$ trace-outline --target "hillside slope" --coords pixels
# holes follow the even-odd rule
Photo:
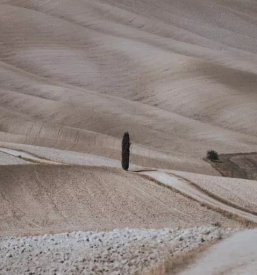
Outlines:
[[[120,153],[120,139],[124,131],[129,130],[135,145],[133,148],[134,160],[137,164],[147,164],[144,158],[154,159],[165,152],[164,168],[173,168],[171,155],[183,159],[193,156],[199,159],[205,155],[206,150],[213,148],[220,152],[226,153],[255,151],[257,143],[257,130],[252,125],[257,119],[256,103],[257,43],[257,6],[255,1],[184,0],[180,1],[134,1],[130,0],[72,1],[46,0],[40,1],[0,0],[0,140],[4,141],[31,144],[85,152],[119,159]],[[158,166],[153,160],[148,166]],[[190,170],[185,162],[183,170]]]
[[[118,168],[47,165],[33,165],[12,165],[0,166],[0,194],[2,198],[0,202],[1,216],[0,235],[25,234],[52,232],[59,232],[75,230],[110,230],[116,228],[170,228],[180,226],[185,227],[205,225],[220,221],[224,227],[239,227],[239,223],[224,217],[220,214],[202,206],[198,202],[192,201],[182,195],[167,189],[137,175],[124,172]]]

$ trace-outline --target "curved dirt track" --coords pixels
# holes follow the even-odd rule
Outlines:
[[[186,227],[209,224],[219,221],[225,227],[236,227],[241,226],[236,222],[226,218],[177,193],[167,189],[137,175],[125,172],[116,168],[46,165],[12,165],[10,166],[0,166],[0,192],[1,198],[0,202],[1,216],[0,234],[25,234],[55,232],[78,229],[87,230],[108,230],[116,228],[160,228],[181,226]]]
[[[242,274],[247,275],[251,275],[256,273],[257,265],[256,256],[257,252],[256,243],[252,240],[256,240],[257,234],[257,230],[252,230],[250,231],[246,231],[240,232],[236,234],[228,239],[223,241],[222,242],[211,247],[199,257],[195,263],[191,265],[184,271],[178,274],[181,275],[237,275]]]
[[[120,138],[126,129],[130,132],[133,142],[134,163],[138,165],[212,174],[200,160],[210,148],[226,153],[255,151],[257,143],[257,133],[253,123],[257,118],[256,104],[257,26],[257,9],[255,1],[230,1],[199,0],[167,1],[97,0],[74,1],[46,0],[40,1],[0,0],[0,141],[30,144],[84,152],[116,159],[120,158]],[[193,169],[196,159],[203,166],[196,171]]]
[[[21,144],[13,143],[0,142],[0,148],[5,148],[9,150],[17,151],[16,155],[21,154],[17,152],[25,152],[26,154],[30,154],[42,159],[46,159],[54,162],[67,164],[78,165],[84,165],[120,167],[121,164],[120,159],[121,152],[117,156],[118,160],[112,158],[116,156],[111,155],[111,158],[107,157],[103,157],[98,155],[93,152],[86,154],[85,153],[62,150],[38,146]],[[190,158],[191,157],[172,156],[161,154],[155,151],[150,151],[151,155],[157,158],[149,158],[144,155],[139,163],[142,164],[138,167],[162,167],[161,168],[169,166],[177,170],[183,170],[185,169],[196,173],[200,173],[202,171],[207,174],[214,175],[219,175],[219,173],[214,169],[206,162],[200,159]],[[131,164],[130,167],[135,168],[139,166],[136,165],[138,162],[137,156],[133,154],[135,146],[136,145],[132,144]],[[142,154],[146,153],[146,151],[140,149]],[[99,150],[99,153],[102,155],[104,150]]]
[[[194,186],[188,182],[183,180],[159,171],[149,171],[147,172],[141,172],[141,174],[148,176],[153,179],[165,185],[173,188],[199,202],[223,211],[225,211],[228,213],[234,214],[242,218],[253,222],[257,225],[257,215],[252,214],[247,212],[248,211],[241,210],[236,207],[231,206],[224,202],[219,201],[198,189]],[[208,181],[209,176],[206,176],[205,180]],[[196,180],[194,184],[198,185]],[[247,190],[246,192],[242,192],[243,194],[246,193],[247,195]],[[223,181],[226,182],[226,180]],[[235,204],[237,207],[236,203]]]
[[[4,153],[9,156],[17,157],[20,159],[20,163],[17,164],[38,163],[52,165],[59,165],[63,163],[54,162],[50,160],[44,159],[41,158],[25,152],[23,151],[19,151],[6,148],[1,148],[0,146],[0,152]],[[15,164],[17,163],[9,163],[11,164]],[[10,162],[12,162],[11,159]]]
[[[5,153],[0,150],[0,165],[9,165],[26,164],[30,164],[30,162],[16,157],[12,155],[8,154]]]
[[[194,183],[197,186],[210,193],[220,197],[224,199],[229,202],[244,208],[250,211],[257,212],[256,194],[257,192],[257,181],[251,180],[231,178],[208,176],[197,174],[178,171],[172,171],[172,174],[182,177],[187,180]]]
[[[248,212],[247,207],[236,200],[233,207],[227,197],[233,197],[233,191],[222,192],[219,194],[223,201],[209,195],[196,187],[202,187],[202,183],[211,184],[212,188],[206,188],[209,192],[219,187],[215,181],[222,182],[223,187],[237,184],[230,179],[168,170],[164,171],[132,166],[135,173],[126,173],[120,169],[111,167],[120,167],[120,163],[100,157],[90,155],[67,152],[54,149],[44,149],[39,147],[27,146],[29,152],[0,147],[0,152],[6,156],[13,157],[8,163],[1,167],[1,194],[4,199],[3,205],[4,209],[10,208],[7,213],[24,209],[20,213],[21,219],[17,219],[15,215],[7,222],[2,231],[19,232],[44,232],[53,230],[53,232],[80,228],[92,229],[96,230],[99,226],[101,230],[134,225],[134,227],[155,228],[174,226],[191,226],[197,224],[211,223],[224,221],[226,225],[234,223],[226,218],[216,212],[209,210],[208,206],[237,216],[243,220],[257,223],[257,216]],[[94,204],[103,209],[102,216],[95,215],[94,211],[89,210]],[[75,211],[72,215],[65,205],[65,201],[71,203],[70,194],[74,200],[71,208]],[[130,199],[137,201],[136,210],[125,212],[135,203],[131,203]],[[187,215],[176,215],[184,211],[188,212],[188,208],[192,208],[191,219]],[[88,202],[81,204],[77,199],[78,192]],[[157,183],[141,178],[138,174],[145,175],[157,181]],[[197,212],[208,213],[209,218],[201,218]],[[115,207],[110,209],[105,204],[110,199]],[[16,160],[35,165],[17,165]],[[241,197],[248,194],[248,190],[239,192]],[[46,213],[45,206],[50,207],[52,214]],[[242,184],[250,184],[250,181],[238,180]],[[95,192],[100,196],[100,200],[94,200]],[[85,209],[85,213],[81,214],[75,209]],[[156,207],[148,209],[148,203],[154,204]],[[38,192],[46,194],[41,198],[37,197]],[[174,189],[166,192],[165,185]],[[84,166],[69,166],[69,164],[78,164]],[[83,216],[87,224],[81,222]],[[120,209],[121,213],[117,212],[115,208]],[[122,219],[128,215],[130,218]],[[164,186],[158,186],[158,182]],[[97,205],[104,201],[103,205]],[[168,213],[166,207],[170,208]],[[176,190],[182,194],[177,194]],[[40,209],[41,213],[35,209]],[[16,222],[20,226],[15,226]],[[189,195],[190,199],[185,197]],[[126,198],[127,194],[130,198]]]

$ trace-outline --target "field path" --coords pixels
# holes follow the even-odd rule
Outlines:
[[[181,275],[206,275],[204,274],[213,275],[236,275],[240,274],[249,275],[256,274],[257,266],[256,253],[257,255],[257,248],[255,242],[252,240],[256,240],[257,236],[257,230],[246,231],[240,232],[225,240],[209,248],[194,264],[190,266],[184,271],[178,274]]]
[[[11,155],[33,163],[48,164],[57,165],[64,164],[62,163],[61,163],[53,161],[46,159],[40,158],[39,156],[33,155],[29,153],[22,151],[15,150],[6,148],[1,148],[0,146],[0,151],[7,154]]]
[[[118,163],[109,163],[115,167],[98,166],[101,162],[97,158],[91,159],[91,166],[87,165],[71,166],[68,159],[56,158],[56,154],[44,156],[39,154],[18,150],[0,147],[0,152],[40,165],[28,165],[20,167],[13,165],[2,168],[3,181],[2,185],[5,197],[9,198],[8,205],[25,211],[21,215],[36,223],[39,227],[55,230],[65,225],[66,221],[71,219],[74,227],[86,227],[84,219],[95,221],[90,225],[90,229],[100,225],[104,228],[112,228],[121,223],[125,226],[129,226],[122,218],[125,214],[116,211],[117,207],[122,211],[131,207],[131,199],[126,199],[129,193],[134,202],[141,202],[135,209],[131,208],[129,212],[135,222],[134,226],[155,226],[147,223],[142,217],[151,216],[153,223],[165,226],[171,226],[170,222],[172,221],[183,226],[181,220],[186,221],[186,225],[191,225],[192,220],[196,223],[211,223],[218,221],[224,226],[228,221],[235,222],[234,214],[240,219],[257,223],[257,216],[213,198],[188,182],[175,175],[170,174],[169,170],[159,170],[150,168],[138,167],[133,167],[130,174],[116,168]],[[88,199],[88,203],[92,206],[95,202],[95,195],[102,197],[100,201],[104,200],[108,197],[107,202],[98,204],[98,212],[93,214],[85,213],[85,203],[84,199],[79,203],[83,191]],[[31,200],[34,204],[33,209],[44,209],[43,205],[51,204],[51,208],[42,214],[39,210],[37,217],[44,217],[42,221],[37,219],[31,211]],[[107,207],[110,211],[107,213],[117,213],[108,217],[104,224],[98,224],[106,214]],[[73,206],[66,209],[65,199],[68,193]],[[23,198],[17,201],[16,195],[19,188],[24,194]],[[80,214],[75,214],[68,209],[80,209]],[[138,178],[136,175],[148,176],[148,180]],[[55,223],[51,216],[58,216],[59,222]],[[159,212],[163,214],[160,220],[154,215]],[[121,205],[117,205],[117,197],[121,198]],[[168,193],[163,186],[172,187]],[[16,226],[12,225],[10,229],[14,231]],[[38,192],[42,193],[40,197],[35,196]],[[136,220],[135,215],[142,221]],[[154,209],[149,209],[151,204]],[[155,184],[149,178],[155,180]],[[140,193],[141,197],[137,198]],[[157,183],[161,183],[160,187]]]
[[[136,171],[136,173],[147,176],[165,185],[173,188],[195,200],[199,202],[210,206],[230,213],[253,222],[257,223],[257,216],[246,212],[248,211],[243,211],[235,208],[223,202],[221,202],[209,196],[185,180],[179,178],[174,175],[174,177],[166,173],[159,170],[153,170],[149,169],[149,170],[143,168],[140,170]],[[23,151],[16,150],[5,148],[0,148],[1,152],[29,161],[33,163],[45,164],[60,165],[65,163],[58,162],[48,159]]]
[[[253,222],[257,223],[257,216],[235,208],[219,201],[213,198],[202,192],[189,183],[185,181],[169,175],[163,172],[159,171],[148,171],[144,172],[140,172],[140,174],[145,175],[165,185],[173,188],[184,194],[185,194],[194,199],[200,202],[225,211],[236,215]]]

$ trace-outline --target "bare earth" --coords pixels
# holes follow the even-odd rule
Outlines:
[[[257,190],[257,181],[240,179],[231,178],[215,177],[209,176],[207,179],[206,176],[197,174],[175,171],[174,170],[174,174],[181,176],[191,181],[197,185],[205,190],[239,206],[243,207],[251,211],[257,212],[256,194]]]
[[[230,2],[194,0],[172,1],[134,1],[130,0],[74,1],[45,0],[41,1],[0,0],[0,141],[31,144],[83,152],[119,159],[120,155],[120,139],[125,129],[130,132],[133,143],[134,163],[152,167],[170,168],[176,170],[186,170],[191,172],[210,173],[204,164],[200,167],[194,167],[195,159],[199,161],[210,147],[223,153],[252,152],[256,150],[257,140],[257,129],[251,125],[257,120],[256,100],[256,84],[257,63],[256,52],[257,36],[256,19],[257,11],[256,2],[252,0],[246,2],[236,1]]]
[[[191,227],[214,223],[219,220],[224,227],[240,227],[239,223],[224,217],[220,214],[203,207],[199,204],[177,193],[162,187],[137,175],[123,172],[119,169],[94,167],[34,165],[11,166],[0,166],[1,181],[0,192],[2,198],[0,202],[1,216],[0,234],[14,233],[25,234],[41,232],[63,232],[77,229],[88,230],[111,230],[117,228],[153,228],[157,229],[169,227]]]
[[[257,269],[257,265],[256,254],[257,254],[255,242],[252,240],[255,240],[257,236],[257,230],[253,230],[251,231],[246,231],[238,233],[226,240],[210,248],[204,253],[199,258],[194,264],[189,266],[186,271],[179,273],[179,275],[221,275],[225,274],[236,275],[250,275],[255,274]]]
[[[128,266],[140,266],[140,273],[146,266],[147,272],[139,275],[168,275],[165,264],[159,269],[161,260],[176,261],[170,245],[184,254],[206,242],[224,237],[235,229],[244,229],[248,226],[256,227],[257,221],[256,189],[257,182],[240,179],[223,178],[215,168],[203,159],[207,150],[213,149],[223,154],[236,154],[231,162],[242,167],[254,176],[257,144],[257,93],[257,3],[253,0],[179,0],[82,0],[30,0],[0,0],[0,237],[1,248],[0,253],[0,274],[20,275],[21,265],[23,274],[56,274],[58,270],[68,275],[75,268],[77,274],[105,274],[105,264],[113,274],[136,274],[135,270],[124,270],[116,263],[127,259],[122,249],[130,243]],[[246,231],[213,247],[183,274],[196,274],[199,267],[204,274],[213,274],[218,262],[222,263],[218,274],[252,274],[256,264],[250,265],[253,256],[257,257],[255,249],[245,249],[256,231]],[[121,137],[125,131],[129,131],[132,143],[130,172],[125,172],[120,169]],[[66,267],[61,266],[59,254],[72,245],[80,247],[82,253],[96,255],[78,266],[76,254],[71,253]],[[33,237],[20,238],[20,236],[39,235],[40,242],[48,245],[42,256]],[[85,240],[92,234],[96,236],[97,249]],[[220,252],[223,248],[228,256],[234,248],[237,252],[234,259],[227,258]],[[55,245],[51,239],[58,240],[60,235],[40,235],[63,233],[63,240]],[[230,269],[241,255],[246,261]],[[101,251],[106,251],[106,259],[99,265]],[[251,153],[251,158],[241,159],[237,154]],[[114,260],[108,256],[107,248],[113,249]],[[47,271],[46,264],[52,256],[51,268]],[[108,243],[101,246],[106,233]],[[155,269],[150,270],[150,265],[159,262]],[[164,239],[157,237],[165,231]],[[21,252],[23,245],[30,248]],[[151,253],[164,250],[163,254]],[[136,228],[130,236],[131,228]],[[124,235],[132,237],[128,241]]]

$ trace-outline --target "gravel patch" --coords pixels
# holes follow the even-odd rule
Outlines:
[[[111,232],[78,232],[50,235],[27,237],[9,237],[0,239],[0,274],[25,274],[33,275],[44,274],[87,274],[91,275],[96,274],[135,274],[153,266],[176,254],[189,251],[201,245],[202,243],[222,238],[236,231],[232,229],[224,229],[212,226],[203,226],[201,227],[183,230],[175,229],[151,230],[141,230],[133,229],[115,230]]]

